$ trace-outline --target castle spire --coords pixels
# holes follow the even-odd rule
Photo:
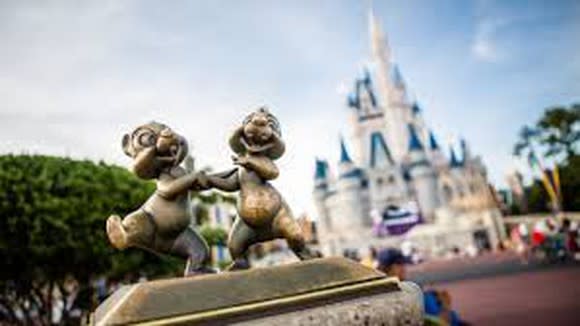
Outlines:
[[[354,87],[353,91],[348,95],[347,102],[349,107],[358,110],[368,111],[372,109],[377,107],[377,101],[374,92],[371,78],[369,70],[365,67],[362,78],[358,78],[355,80]]]
[[[452,146],[450,146],[450,167],[453,168],[459,167],[461,166],[461,162],[458,159]]]
[[[415,115],[420,114],[422,110],[421,109],[417,102],[415,101],[414,100],[412,107],[412,113]]]
[[[377,19],[371,6],[369,13],[369,28],[373,55],[387,61],[390,61],[390,49],[385,35],[382,30],[379,20]]]
[[[344,139],[341,134],[340,139],[341,152],[340,159],[340,163],[352,163],[352,159],[351,159],[346,147],[344,140]]]
[[[434,134],[432,130],[430,130],[429,133],[429,142],[430,148],[432,151],[436,151],[439,150],[439,145]]]
[[[467,160],[469,160],[471,156],[471,151],[470,153],[469,147],[465,139],[463,138],[461,138],[460,143],[462,153],[462,161],[464,162]]]
[[[410,152],[414,151],[423,150],[423,146],[419,138],[413,125],[412,124],[408,124],[409,136],[409,150]]]

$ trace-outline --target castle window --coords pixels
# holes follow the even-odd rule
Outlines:
[[[395,181],[395,177],[392,175],[390,175],[388,179],[388,183],[391,184],[393,184]]]
[[[361,180],[361,187],[363,188],[367,188],[369,184],[368,180],[365,178]]]
[[[377,186],[382,186],[383,183],[383,179],[381,178],[377,178],[376,182]]]

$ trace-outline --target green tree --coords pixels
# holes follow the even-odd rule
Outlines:
[[[534,126],[525,126],[520,130],[519,139],[514,148],[514,154],[520,156],[524,153],[534,150],[539,150],[543,152],[535,154],[542,154],[548,157],[561,156],[566,160],[577,155],[577,148],[580,137],[580,104],[573,104],[569,107],[557,106],[546,109],[542,117],[538,120]]]
[[[0,259],[3,265],[0,269],[0,322],[20,322],[28,324],[37,323],[47,324],[51,321],[53,310],[53,290],[57,289],[67,297],[69,293],[71,280],[79,285],[79,291],[72,305],[65,305],[62,310],[64,323],[73,319],[69,312],[73,309],[88,311],[94,308],[91,280],[96,276],[105,275],[110,278],[120,278],[129,273],[141,272],[150,277],[165,275],[179,275],[183,268],[183,262],[158,256],[136,249],[117,251],[110,246],[105,231],[105,221],[110,214],[117,213],[122,215],[137,209],[149,196],[155,187],[153,183],[140,180],[123,168],[97,163],[45,156],[0,156]],[[16,311],[24,313],[24,320],[16,320]]]
[[[573,104],[568,107],[560,106],[547,108],[534,126],[524,126],[519,133],[519,138],[514,147],[514,155],[521,157],[527,157],[532,162],[540,155],[553,158],[557,162],[560,173],[562,209],[566,211],[580,211],[580,199],[577,195],[580,191],[580,158],[577,147],[580,140],[580,104]],[[548,195],[544,186],[540,180],[534,180],[532,184],[527,190],[529,208],[530,212],[549,212]]]
[[[215,246],[219,245],[223,246],[226,245],[228,235],[226,230],[220,227],[213,227],[207,224],[200,227],[200,233],[204,238],[207,242],[209,246]]]

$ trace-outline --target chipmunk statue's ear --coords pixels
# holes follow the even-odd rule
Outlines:
[[[122,139],[122,147],[125,154],[130,157],[134,157],[135,155],[133,148],[133,147],[131,144],[131,137],[129,134],[125,134]]]
[[[281,136],[276,132],[274,132],[271,139],[272,145],[266,152],[266,154],[270,159],[275,160],[279,158],[284,154],[285,150],[285,144],[281,138]]]
[[[178,144],[178,148],[177,152],[175,156],[175,160],[174,165],[176,166],[180,164],[186,157],[188,153],[188,149],[189,149],[187,140],[183,137],[179,136]]]
[[[242,125],[235,129],[231,136],[229,140],[229,144],[232,151],[239,155],[242,155],[246,153],[247,149],[242,140],[244,127],[244,123]]]

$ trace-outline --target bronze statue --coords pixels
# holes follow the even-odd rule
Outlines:
[[[110,216],[107,221],[106,228],[109,239],[113,246],[119,249],[135,246],[155,252],[173,255],[187,260],[185,274],[189,275],[209,272],[213,272],[207,265],[209,261],[209,248],[204,240],[190,225],[192,218],[192,212],[190,202],[190,191],[197,188],[198,174],[186,170],[179,166],[187,155],[188,147],[186,140],[162,123],[152,122],[138,127],[129,135],[124,135],[122,145],[124,152],[134,160],[132,170],[139,177],[146,180],[157,179],[157,188],[155,192],[143,205],[140,209],[127,215],[123,220],[117,215]]]
[[[301,260],[319,257],[319,253],[312,252],[306,247],[304,237],[287,204],[280,194],[268,181],[277,178],[279,173],[274,161],[282,156],[285,150],[285,145],[281,138],[281,132],[278,120],[265,108],[261,108],[246,117],[243,122],[235,131],[229,141],[230,147],[237,155],[232,157],[234,163],[238,168],[220,175],[199,176],[199,185],[203,188],[213,187],[225,191],[240,191],[237,208],[239,216],[234,223],[229,235],[228,246],[233,262],[229,269],[239,269],[247,266],[246,253],[249,247],[256,243],[284,237],[293,251]]]

